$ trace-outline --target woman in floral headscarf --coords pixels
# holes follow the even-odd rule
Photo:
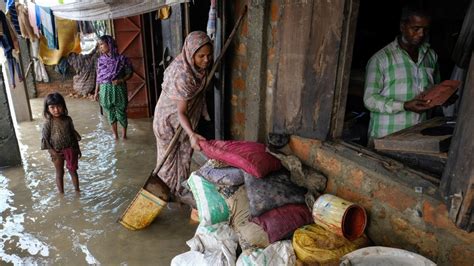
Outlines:
[[[181,185],[189,177],[191,158],[193,149],[200,150],[198,142],[205,138],[193,131],[202,115],[209,121],[206,105],[204,89],[209,69],[213,62],[212,56],[213,48],[211,41],[205,33],[200,31],[190,32],[186,39],[182,51],[167,68],[164,74],[164,80],[162,84],[162,92],[156,106],[154,115],[153,128],[157,143],[157,163],[161,161],[168,146],[179,126],[181,126],[184,130],[174,148],[159,171],[155,168],[155,173],[168,185],[171,191],[179,201],[193,205],[193,200],[189,192]]]
[[[106,112],[114,134],[114,138],[118,140],[117,126],[117,122],[119,122],[123,128],[122,133],[122,138],[126,139],[127,127],[128,124],[126,111],[128,100],[126,82],[133,74],[132,66],[129,59],[123,55],[118,54],[116,42],[111,36],[105,35],[100,37],[99,44],[99,48],[101,55],[98,60],[97,67],[96,89],[94,97],[96,101],[99,97],[100,104]]]

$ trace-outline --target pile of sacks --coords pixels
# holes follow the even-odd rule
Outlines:
[[[319,190],[324,190],[326,181],[324,177],[324,184],[312,185],[305,181],[301,163],[293,157],[268,153],[264,144],[242,141],[204,141],[199,144],[203,151],[210,160],[191,175],[187,182],[196,202],[200,223],[194,237],[186,242],[192,251],[176,256],[172,261],[171,265],[295,265],[297,258],[304,262],[328,263],[364,245],[366,241],[365,236],[352,242],[326,231],[314,224],[311,209]],[[329,248],[330,254],[326,254]]]

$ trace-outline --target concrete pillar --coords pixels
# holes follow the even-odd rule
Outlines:
[[[245,140],[265,142],[265,137],[266,123],[264,109],[265,105],[266,71],[266,58],[267,50],[265,46],[266,42],[266,19],[268,15],[269,5],[270,0],[255,0],[249,2],[249,7],[247,15],[248,25],[247,55],[249,64],[247,72],[246,85],[246,104],[245,111],[246,115],[245,128]]]
[[[29,101],[28,94],[26,89],[25,82],[19,80],[17,75],[15,73],[15,81],[16,85],[13,89],[13,82],[9,74],[9,67],[6,60],[2,50],[0,53],[0,62],[2,63],[3,77],[4,85],[6,89],[9,101],[13,108],[12,108],[14,113],[13,115],[18,123],[25,121],[31,121],[32,119],[31,109]]]
[[[0,167],[13,166],[21,164],[21,158],[18,143],[13,124],[12,116],[10,111],[9,104],[7,97],[6,88],[2,78],[0,78],[0,114],[2,114],[0,117]]]

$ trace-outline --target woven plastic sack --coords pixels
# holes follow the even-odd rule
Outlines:
[[[227,221],[229,217],[229,210],[227,205],[224,199],[213,184],[200,176],[193,172],[187,182],[193,194],[195,200],[199,215],[200,224],[205,225],[210,225],[222,222]]]
[[[242,170],[238,168],[232,167],[220,167],[218,168],[214,167],[214,163],[210,160],[204,164],[201,168],[196,171],[197,174],[205,178],[214,184],[224,186],[236,186],[244,184],[244,174]]]
[[[229,223],[234,230],[237,234],[239,239],[239,243],[243,251],[244,251],[256,248],[263,248],[267,247],[270,243],[269,242],[267,233],[258,225],[250,221],[249,203],[245,186],[241,186],[233,195],[226,200],[227,203],[230,210],[230,214]]]
[[[281,169],[281,161],[268,153],[267,154],[265,145],[260,143],[247,141],[228,141],[210,140],[208,141],[200,141],[199,144],[204,154],[209,158],[219,160],[231,166],[237,167],[254,176],[260,178],[265,176],[269,173]]]
[[[254,251],[247,255],[247,254],[242,253],[239,257],[236,264],[238,266],[272,266],[276,265],[281,266],[294,266],[296,262],[296,257],[293,250],[292,246],[291,241],[280,241],[273,244],[264,249],[258,249]]]
[[[292,243],[298,259],[308,264],[330,264],[332,263],[337,264],[342,256],[367,245],[368,241],[365,235],[353,241],[350,241],[341,236],[339,236],[315,224],[311,224],[303,227],[294,232]]]

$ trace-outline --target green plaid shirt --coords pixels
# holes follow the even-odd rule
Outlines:
[[[428,43],[423,43],[419,49],[418,62],[415,63],[410,57],[407,52],[400,47],[396,38],[395,40],[373,55],[367,64],[365,85],[364,100],[366,108],[370,111],[369,138],[379,138],[417,124],[426,118],[425,114],[419,114],[409,111],[405,111],[403,107],[404,102],[411,100],[434,84],[439,83],[439,72],[437,64],[437,54],[430,48]]]

